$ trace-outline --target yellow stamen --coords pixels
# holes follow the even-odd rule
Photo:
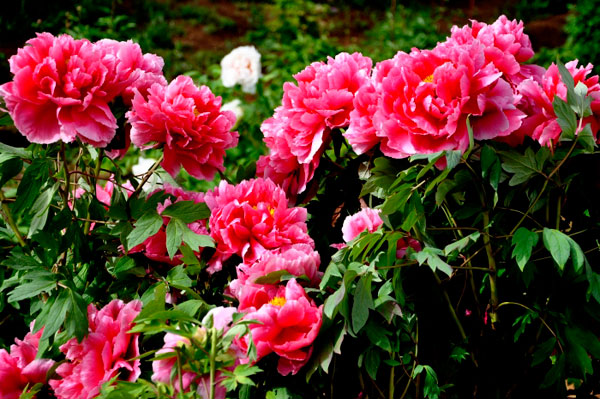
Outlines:
[[[433,74],[432,74],[428,76],[423,79],[423,82],[428,83],[433,83],[433,78],[434,80]]]
[[[275,209],[273,208],[269,208],[269,212],[271,216],[273,216],[275,211]]]
[[[274,297],[273,299],[269,301],[269,304],[271,304],[275,306],[281,306],[285,305],[286,301],[287,300],[283,297],[281,297],[277,296],[279,297]]]

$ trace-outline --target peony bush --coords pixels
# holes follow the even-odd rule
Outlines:
[[[0,398],[309,398],[428,398],[593,395],[600,393],[598,370],[600,363],[600,216],[596,202],[600,194],[598,144],[600,89],[592,65],[575,60],[546,67],[527,63],[534,54],[523,23],[502,16],[491,25],[476,21],[452,29],[447,39],[431,49],[415,49],[375,63],[367,55],[342,53],[307,66],[284,85],[281,103],[261,126],[268,153],[234,177],[224,173],[227,154],[245,133],[233,131],[243,114],[231,112],[207,86],[198,86],[186,75],[169,81],[162,75],[163,60],[131,42],[77,40],[67,35],[37,34],[9,60],[13,80],[0,86],[2,109],[30,144],[23,148],[0,143],[0,197],[3,226],[0,232],[0,350]],[[241,85],[243,91],[260,99],[260,55],[252,45],[236,49],[221,61],[223,86]],[[210,188],[200,193],[187,189],[181,169]]]

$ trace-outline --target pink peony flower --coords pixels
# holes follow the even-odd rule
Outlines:
[[[136,89],[133,101],[133,109],[126,114],[131,126],[131,141],[140,148],[150,148],[164,145],[164,159],[161,164],[166,171],[175,177],[182,166],[191,175],[199,179],[212,179],[217,171],[224,171],[223,160],[226,149],[234,147],[238,141],[238,133],[230,131],[235,122],[235,115],[230,111],[220,111],[221,97],[215,97],[207,86],[196,87],[190,77],[180,75],[166,87],[155,82],[148,91],[147,98]]]
[[[270,150],[269,157],[263,160],[259,169],[259,176],[274,177],[279,184],[285,182],[287,187],[286,191],[292,196],[304,191],[307,181],[311,179],[321,154],[329,139],[330,129],[348,126],[353,105],[354,95],[362,85],[368,82],[372,61],[358,53],[351,54],[341,53],[334,58],[329,58],[327,63],[315,62],[294,76],[298,85],[288,82],[284,84],[284,94],[281,106],[276,109],[273,117],[265,121],[261,128],[265,137],[265,142]],[[294,174],[292,181],[288,181],[285,174]],[[310,165],[308,169],[302,165]]]
[[[450,37],[439,48],[452,47],[456,45],[470,44],[474,41],[478,41],[483,45],[483,49],[486,61],[493,64],[511,82],[513,79],[520,80],[521,64],[531,58],[534,54],[528,35],[524,34],[523,29],[523,22],[514,20],[510,21],[505,15],[501,15],[494,23],[490,25],[473,20],[471,27],[465,25],[461,28],[454,26]]]
[[[270,300],[266,303],[259,301],[254,307],[249,307],[244,319],[259,321],[263,324],[250,324],[251,336],[245,336],[237,341],[242,349],[248,348],[250,338],[257,348],[257,360],[273,352],[280,356],[278,364],[278,372],[283,375],[296,374],[309,359],[312,352],[312,345],[320,329],[322,322],[322,304],[319,308],[307,296],[304,289],[293,279],[288,281],[286,287],[280,286],[275,290],[271,289],[269,294]]]
[[[286,196],[282,189],[275,185],[271,180],[259,179],[246,180],[235,186],[223,181],[213,190],[206,193],[205,200],[211,211],[209,222],[210,234],[216,242],[216,251],[208,271],[214,272],[221,269],[223,261],[235,254],[239,255],[245,263],[253,262],[266,252],[275,249],[288,245],[302,243],[308,244],[313,247],[314,243],[307,233],[306,218],[306,209],[296,207],[288,209]]]
[[[28,46],[20,49],[9,61],[14,80],[0,86],[0,96],[4,97],[6,106],[18,129],[30,142],[46,144],[58,141],[71,142],[77,138],[96,147],[105,147],[112,141],[117,128],[116,119],[109,107],[109,103],[122,94],[126,100],[132,87],[142,88],[151,81],[165,81],[161,74],[162,58],[152,55],[142,55],[139,47],[131,42],[102,41],[96,44],[83,40],[76,40],[67,35],[54,36],[49,33],[42,33],[27,42]]]
[[[139,334],[131,334],[127,332],[133,327],[133,321],[140,311],[142,306],[141,301],[133,301],[126,304],[119,300],[113,300],[99,311],[92,303],[88,307],[89,335],[79,343],[73,338],[59,348],[65,354],[67,362],[60,365],[56,371],[63,379],[57,380],[51,380],[50,384],[54,391],[55,395],[58,399],[91,399],[98,395],[102,384],[117,376],[122,380],[129,381],[135,381],[141,373],[140,366],[140,360],[129,360],[139,355],[138,340]]]
[[[120,95],[126,105],[131,105],[134,95],[134,89],[137,89],[142,95],[146,95],[149,88],[155,83],[166,86],[167,82],[162,72],[164,62],[162,58],[153,54],[143,54],[139,45],[130,40],[125,42],[121,42],[109,39],[103,39],[94,44],[104,54],[104,60],[114,71],[114,77],[111,83],[114,96]]]
[[[164,224],[157,233],[149,237],[142,243],[130,249],[129,253],[136,253],[141,252],[149,259],[174,266],[179,265],[182,261],[183,255],[178,251],[171,260],[167,250],[166,239],[166,228],[170,218],[163,217]],[[200,192],[190,192],[177,187],[166,184],[162,188],[166,193],[175,197],[175,200],[167,199],[164,202],[157,205],[157,210],[159,214],[174,202],[187,201],[192,201],[196,203],[204,202],[204,194]],[[195,234],[208,235],[205,220],[198,220],[187,225]]]
[[[378,229],[383,223],[383,222],[379,215],[381,211],[380,209],[364,208],[362,210],[352,215],[346,217],[343,223],[342,228],[343,239],[347,243],[365,231],[372,233]]]
[[[413,249],[415,252],[419,252],[422,248],[420,242],[410,237],[406,237],[398,240],[397,245],[396,257],[399,259],[403,258],[406,254],[409,247]]]
[[[0,349],[0,398],[5,399],[17,399],[28,385],[30,387],[35,384],[40,383],[46,383],[47,379],[47,373],[54,364],[54,360],[44,359],[36,359],[38,349],[39,341],[43,332],[43,328],[36,333],[27,333],[23,340],[15,339],[15,344],[11,345],[9,354],[5,349]]]
[[[523,121],[523,125],[519,132],[521,136],[530,136],[541,144],[552,148],[556,145],[562,131],[557,121],[557,117],[554,111],[552,103],[556,95],[566,102],[567,94],[567,89],[561,78],[557,66],[553,63],[545,73],[541,82],[533,78],[527,79],[520,83],[517,89],[523,96],[523,100],[519,106],[528,114],[527,118]],[[592,70],[593,65],[589,64],[585,67],[577,67],[578,61],[574,60],[565,65],[573,77],[576,86],[580,81],[587,86],[588,93],[592,98],[591,106],[593,114],[583,119],[583,126],[589,123],[595,138],[600,125],[600,87],[598,75],[587,77]]]
[[[381,140],[380,148],[385,155],[395,158],[402,158],[419,153],[432,153],[445,150],[465,151],[470,143],[465,120],[469,114],[475,140],[490,139],[511,134],[521,125],[521,119],[525,116],[515,105],[520,97],[514,95],[510,85],[500,78],[502,74],[490,63],[486,63],[482,45],[476,40],[470,44],[445,47],[441,50],[426,51],[414,50],[409,54],[400,52],[389,62],[382,63],[381,83],[378,87],[378,105],[372,121]]]
[[[284,270],[297,277],[306,276],[312,285],[317,285],[322,275],[318,271],[320,263],[320,257],[310,244],[294,244],[269,251],[264,254],[257,260],[250,264],[242,264],[237,267],[238,279],[242,282],[249,281],[253,282],[258,278],[274,272]]]

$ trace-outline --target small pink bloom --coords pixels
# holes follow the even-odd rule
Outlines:
[[[175,177],[182,166],[191,175],[199,179],[211,180],[216,172],[224,170],[223,161],[226,150],[238,144],[238,133],[230,131],[235,122],[235,115],[230,111],[220,111],[221,97],[215,97],[207,86],[196,87],[190,77],[180,75],[166,87],[158,83],[152,84],[146,97],[136,90],[133,102],[133,110],[127,113],[127,117],[132,126],[131,141],[140,148],[151,148],[163,146],[164,159],[161,164],[165,170]]]
[[[15,339],[15,344],[11,345],[10,349],[10,353],[3,349],[0,349],[0,398],[5,399],[18,399],[26,386],[30,387],[37,383],[46,383],[46,376],[51,367],[54,365],[54,361],[47,359],[36,359],[38,349],[39,341],[43,332],[43,328],[36,333],[27,333],[23,340]]]
[[[306,216],[306,209],[297,207],[288,208],[286,196],[282,189],[275,185],[271,180],[259,179],[246,180],[235,186],[223,181],[213,190],[206,193],[205,200],[211,211],[209,222],[210,234],[216,242],[216,252],[211,262],[210,271],[217,271],[221,269],[223,261],[236,254],[246,263],[253,262],[266,252],[287,245],[302,243],[314,246],[312,239],[307,235]]]
[[[142,306],[141,301],[133,301],[126,304],[119,300],[113,300],[99,311],[92,303],[88,307],[89,334],[79,344],[74,337],[59,348],[65,354],[67,362],[60,365],[56,371],[63,379],[57,380],[51,380],[50,384],[54,391],[55,395],[58,399],[91,399],[98,395],[102,384],[117,376],[122,380],[129,381],[135,381],[141,373],[140,366],[140,360],[130,360],[139,355],[138,340],[139,334],[132,334],[127,332],[133,327],[133,321],[140,311]]]
[[[406,254],[408,247],[412,248],[415,252],[419,252],[422,248],[420,242],[410,237],[406,237],[398,240],[397,245],[397,250],[396,255],[398,259],[403,258]]]
[[[343,240],[347,243],[365,231],[372,233],[378,229],[383,223],[383,222],[379,215],[381,211],[380,209],[365,208],[360,211],[347,217],[344,221],[342,227]]]
[[[242,264],[238,266],[238,277],[243,283],[247,280],[253,282],[258,278],[262,277],[274,272],[284,270],[297,277],[306,276],[312,285],[316,285],[320,281],[321,275],[318,271],[320,263],[320,257],[310,244],[295,244],[290,246],[286,246],[279,249],[275,249],[267,252],[254,262],[249,264]]]
[[[322,306],[318,307],[307,296],[304,289],[293,279],[288,281],[285,287],[281,286],[269,292],[270,300],[259,307],[250,307],[243,319],[259,321],[263,324],[250,324],[251,337],[246,336],[238,340],[241,349],[246,349],[251,338],[257,349],[257,355],[259,359],[273,352],[280,356],[278,364],[278,372],[283,375],[296,374],[309,359],[312,352],[312,345],[320,329],[322,321]]]

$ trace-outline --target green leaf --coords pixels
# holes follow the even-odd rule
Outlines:
[[[557,358],[555,363],[545,376],[540,388],[544,388],[549,387],[559,382],[564,384],[565,360],[565,354],[560,354]]]
[[[446,168],[450,170],[454,169],[460,162],[461,160],[462,152],[459,150],[455,151],[451,150],[447,150],[444,152],[446,159],[446,164],[447,162]]]
[[[426,247],[419,251],[412,254],[412,259],[417,260],[420,266],[425,262],[435,274],[436,269],[441,271],[451,277],[453,271],[452,267],[445,262],[439,257],[443,252],[439,249],[431,247]]]
[[[533,353],[533,357],[531,367],[533,367],[547,360],[549,360],[557,341],[553,336],[538,346],[537,350]]]
[[[181,221],[178,219],[171,219],[168,224],[166,228],[166,245],[168,254],[171,260],[173,259],[179,248],[183,240],[183,227],[188,228],[183,222],[177,223]]]
[[[70,298],[67,317],[65,321],[66,331],[68,336],[75,336],[80,341],[88,332],[87,305],[84,299],[76,292],[70,289],[69,291]]]
[[[579,141],[587,152],[593,152],[595,148],[596,144],[591,128],[591,124],[586,124],[585,126],[578,134],[577,140]]]
[[[58,189],[58,183],[42,192],[42,193],[34,203],[31,209],[31,213],[34,214],[30,224],[30,228],[28,234],[28,238],[30,238],[38,231],[43,229],[46,223],[48,215],[49,208],[55,193]]]
[[[379,350],[373,347],[367,350],[365,357],[365,367],[367,372],[371,378],[375,381],[377,376],[377,372],[381,361]]]
[[[21,171],[23,167],[23,161],[19,158],[11,157],[0,164],[0,189],[7,182],[14,177],[18,175]]]
[[[561,138],[563,138],[571,140],[575,138],[575,134],[577,127],[577,117],[575,113],[568,104],[557,95],[553,99],[553,106],[555,113],[557,116],[557,121],[560,126],[562,130]]]
[[[457,251],[459,252],[468,246],[470,242],[476,242],[480,236],[480,232],[475,232],[459,240],[449,244],[444,248],[444,255],[447,256],[451,254],[452,252]]]
[[[164,216],[177,218],[188,224],[202,219],[206,219],[210,217],[210,211],[208,207],[205,203],[195,203],[192,201],[179,201],[170,205],[162,211],[161,215]]]
[[[373,302],[371,290],[371,283],[373,275],[369,273],[362,275],[358,282],[354,294],[354,300],[352,308],[352,328],[355,333],[358,333],[367,322],[369,314],[369,310],[373,308]]]
[[[127,242],[128,250],[144,242],[149,237],[157,233],[163,225],[163,218],[154,211],[149,211],[141,216],[135,223],[135,228],[127,235]]]
[[[495,191],[499,190],[498,189],[499,180],[501,175],[501,164],[500,159],[492,147],[488,145],[484,145],[481,152],[481,159],[482,177],[489,180],[490,184]]]
[[[401,186],[398,191],[394,192],[391,196],[387,197],[381,208],[382,209],[381,213],[384,215],[390,214],[403,210],[406,204],[412,193],[412,184],[406,184]]]
[[[573,240],[572,238],[567,236],[570,248],[570,254],[571,258],[574,268],[575,272],[579,273],[581,271],[586,260],[585,255],[578,243]]]
[[[44,276],[38,274],[35,279],[27,283],[18,285],[14,290],[10,292],[7,298],[9,302],[17,302],[37,295],[43,292],[49,292],[56,288],[56,282],[55,275],[51,274]]]
[[[16,215],[24,211],[29,212],[34,202],[40,194],[42,188],[49,179],[49,170],[51,166],[49,161],[45,159],[34,159],[30,165],[26,168],[17,190],[17,200],[13,207],[13,211]]]
[[[187,274],[183,265],[179,265],[169,270],[167,277],[168,282],[174,285],[185,287],[191,287],[193,282]]]
[[[57,332],[61,326],[65,318],[66,313],[70,306],[69,293],[67,289],[62,289],[59,294],[52,306],[49,312],[48,316],[41,339],[42,340],[49,338]],[[87,311],[86,316],[87,318]]]
[[[569,237],[557,230],[553,229],[544,228],[543,233],[543,238],[544,246],[548,249],[557,265],[559,266],[560,270],[564,270],[564,267],[570,255],[571,247],[569,241]]]
[[[522,273],[525,267],[525,266],[530,258],[533,248],[537,245],[539,238],[537,233],[531,231],[524,227],[520,227],[515,233],[512,239],[512,244],[514,247],[512,253],[512,258],[515,258],[518,265]]]
[[[266,275],[258,277],[254,280],[254,284],[268,284],[266,285],[276,284],[282,281],[284,281],[283,277],[295,277],[286,270],[276,270],[278,271],[271,272]]]
[[[119,258],[114,267],[114,274],[118,276],[132,269],[136,266],[135,260],[133,258],[126,256],[122,256],[124,257]]]
[[[11,154],[19,158],[24,159],[28,159],[28,160],[32,158],[32,156],[31,152],[23,149],[22,148],[14,147],[8,145],[0,142],[0,153],[5,154]],[[3,126],[2,122],[1,124],[0,122],[0,126]]]
[[[560,73],[562,82],[566,85],[568,91],[570,92],[574,92],[574,79],[573,77],[564,64],[559,60],[557,60],[556,64]]]
[[[532,149],[528,147],[523,155],[513,151],[505,151],[499,152],[502,160],[502,168],[507,172],[513,174],[509,182],[509,186],[514,186],[528,181],[537,174],[541,174],[541,170],[538,166],[536,155]]]

